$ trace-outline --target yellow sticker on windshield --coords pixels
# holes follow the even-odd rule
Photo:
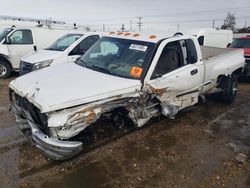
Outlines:
[[[134,67],[136,66],[132,67],[131,72],[130,70],[130,75],[134,77],[139,78],[141,76],[143,69],[140,67]]]

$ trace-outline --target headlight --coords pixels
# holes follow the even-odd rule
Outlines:
[[[47,67],[52,63],[53,59],[49,60],[48,60],[36,63],[37,64],[34,64],[32,69],[33,71],[36,70]]]

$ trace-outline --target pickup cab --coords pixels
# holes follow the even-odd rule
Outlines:
[[[77,62],[49,68],[36,71],[18,78],[10,83],[9,90],[11,104],[11,111],[15,114],[17,123],[25,135],[32,139],[39,148],[52,159],[66,159],[76,155],[83,149],[81,140],[71,139],[93,124],[101,117],[112,118],[113,112],[120,111],[124,117],[131,119],[135,126],[140,127],[144,125],[153,117],[161,115],[171,118],[175,118],[176,114],[183,109],[198,103],[198,98],[208,94],[217,93],[223,102],[232,103],[237,95],[237,78],[241,74],[244,64],[243,50],[227,49],[208,47],[200,47],[197,38],[193,36],[159,36],[135,33],[116,33],[112,32],[108,35],[104,36],[91,47]]]

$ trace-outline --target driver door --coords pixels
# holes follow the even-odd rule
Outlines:
[[[34,46],[34,42],[33,38],[32,31],[27,29],[20,29],[15,31],[7,37],[9,38],[8,45],[5,40],[5,44],[7,45],[10,57],[11,62],[14,69],[19,69],[20,61],[22,57],[35,51],[36,49]]]
[[[152,93],[156,94],[161,103],[163,114],[167,116],[173,116],[180,110],[186,107],[193,105],[198,102],[198,98],[199,92],[201,88],[201,83],[203,72],[202,62],[198,60],[196,49],[193,40],[189,39],[177,40],[169,42],[163,41],[160,47],[162,50],[159,55],[158,59],[155,66],[150,66],[155,68],[151,71],[152,73],[148,82],[147,80],[146,86]]]

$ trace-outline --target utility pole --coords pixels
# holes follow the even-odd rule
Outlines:
[[[130,20],[130,33],[132,30],[132,20]]]
[[[140,32],[143,25],[142,21],[143,17],[138,17],[138,20],[137,25],[139,29]]]
[[[213,24],[212,28],[215,28],[215,19],[213,19]]]
[[[105,32],[105,24],[103,24],[103,32]]]

